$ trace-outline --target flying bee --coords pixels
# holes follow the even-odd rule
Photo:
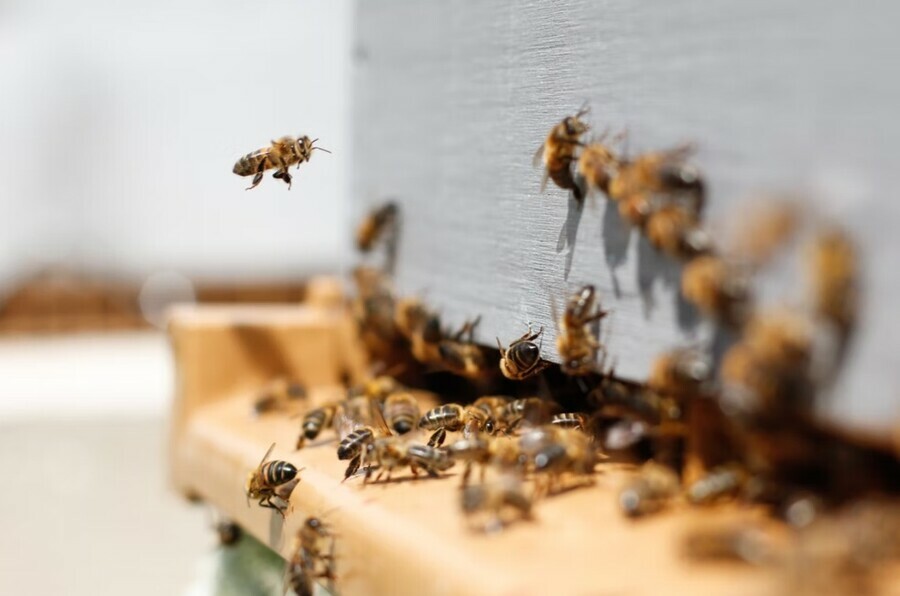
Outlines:
[[[546,139],[536,153],[533,162],[536,167],[543,164],[545,170],[541,185],[541,194],[545,190],[548,178],[552,179],[557,186],[565,190],[571,190],[576,199],[581,201],[584,193],[573,177],[572,166],[577,148],[582,146],[581,136],[590,129],[589,125],[581,119],[588,113],[589,109],[585,104],[574,116],[568,116],[552,128]]]
[[[363,220],[358,227],[356,233],[356,246],[363,253],[370,252],[377,242],[383,238],[387,238],[388,243],[394,243],[394,238],[390,237],[394,234],[399,208],[395,202],[388,202],[372,210]]]
[[[601,320],[609,314],[598,306],[595,310],[596,292],[593,285],[585,285],[568,300],[563,316],[559,320],[558,326],[557,347],[560,357],[562,371],[569,375],[585,375],[594,372],[598,352],[601,346],[591,327],[592,323]]]
[[[317,517],[308,517],[300,528],[294,541],[293,554],[287,563],[285,582],[286,588],[291,590],[298,596],[312,596],[314,592],[314,582],[319,579],[326,579],[332,583],[336,577],[334,567],[334,537],[325,523]]]
[[[245,489],[248,505],[251,499],[258,500],[259,506],[277,510],[283,517],[286,507],[272,502],[273,497],[287,502],[295,484],[299,470],[291,463],[279,460],[266,461],[276,445],[273,443],[263,457],[256,469],[248,474]],[[289,490],[284,488],[289,486]]]
[[[698,215],[693,210],[677,204],[665,205],[650,213],[645,225],[645,233],[650,244],[660,251],[672,258],[680,260],[690,260],[700,255],[709,253],[712,249],[712,239],[708,232],[701,227]]]
[[[532,519],[532,497],[526,493],[521,477],[514,473],[503,473],[489,482],[463,488],[461,496],[461,507],[464,514],[470,519],[477,514],[483,514],[487,516],[486,521],[479,528],[485,531],[496,531],[518,519],[525,520]]]
[[[254,188],[260,183],[266,170],[275,169],[274,178],[283,180],[290,190],[292,179],[288,169],[296,163],[299,169],[299,165],[310,160],[313,150],[319,150],[330,154],[329,150],[313,145],[318,139],[311,140],[308,136],[304,135],[299,137],[286,136],[271,142],[270,146],[249,153],[239,159],[234,165],[233,172],[240,176],[254,176],[251,186],[247,190]]]
[[[654,360],[647,384],[652,391],[665,395],[670,395],[680,399],[705,393],[712,378],[712,363],[706,355],[695,349],[689,348],[679,348],[663,353]]]
[[[609,185],[619,165],[619,160],[609,147],[602,143],[602,139],[590,143],[584,146],[578,159],[577,166],[577,173],[585,182],[588,192],[601,191],[605,194],[609,195]]]
[[[551,424],[558,427],[568,429],[572,429],[581,431],[585,431],[587,424],[587,418],[584,414],[568,412],[554,415],[551,420]]]
[[[699,218],[704,202],[704,183],[698,170],[685,162],[694,150],[691,145],[683,145],[670,150],[643,154],[632,160],[623,161],[609,184],[609,197],[620,202],[620,212],[630,223],[642,227],[650,215],[664,205],[678,204]],[[629,206],[623,213],[623,205]]]
[[[289,381],[287,378],[278,378],[269,383],[254,403],[253,408],[255,414],[259,415],[281,409],[285,404],[292,401],[305,399],[307,394],[306,387],[302,383]]]
[[[693,259],[684,266],[681,283],[681,290],[684,298],[693,304],[702,312],[730,325],[740,325],[745,321],[751,309],[752,301],[752,271],[738,263],[719,256],[704,255]]]
[[[419,405],[415,396],[407,392],[398,392],[390,394],[385,400],[383,408],[385,421],[390,428],[398,434],[405,434],[411,431],[416,427],[420,414]]]
[[[488,408],[471,406],[465,407],[454,403],[439,406],[425,413],[418,421],[418,428],[435,431],[428,442],[428,446],[439,446],[443,444],[447,432],[465,431],[467,436],[484,431],[488,434],[494,434],[496,422]]]
[[[499,338],[497,338],[497,344],[501,355],[499,366],[502,373],[506,378],[513,380],[522,380],[539,373],[551,365],[541,359],[541,346],[533,342],[543,334],[543,326],[536,334],[529,325],[528,332],[510,344],[508,348],[503,348]]]
[[[618,503],[623,513],[629,517],[638,517],[657,512],[666,506],[669,501],[676,496],[680,487],[680,483],[677,473],[669,467],[650,461],[643,465],[636,476],[623,487],[618,496]]]
[[[319,435],[323,429],[331,425],[339,405],[338,401],[310,410],[305,414],[301,425],[302,431],[297,440],[296,449],[301,449],[307,440],[315,440]]]

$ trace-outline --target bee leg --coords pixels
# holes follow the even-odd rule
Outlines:
[[[249,190],[254,188],[259,185],[264,176],[264,172],[260,171],[255,174],[250,187],[248,187],[244,190]]]
[[[440,446],[443,442],[446,432],[443,428],[439,428],[438,430],[433,433],[428,442],[427,445],[431,447]]]
[[[287,169],[285,168],[274,173],[272,177],[283,180],[288,186],[289,190],[291,188],[292,178]]]
[[[351,477],[359,469],[361,458],[359,454],[350,461],[345,472],[344,481]]]

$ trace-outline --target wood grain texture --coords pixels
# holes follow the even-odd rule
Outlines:
[[[693,141],[710,189],[709,218],[721,221],[761,191],[795,191],[810,196],[816,210],[847,223],[859,238],[866,260],[863,326],[848,368],[825,410],[829,416],[851,423],[883,427],[897,416],[900,380],[894,367],[900,348],[900,320],[893,305],[900,294],[900,205],[892,196],[900,181],[894,162],[900,140],[900,87],[895,74],[900,45],[892,28],[900,16],[900,3],[874,2],[862,6],[841,2],[644,1],[479,2],[474,0],[434,3],[407,1],[357,4],[357,56],[354,78],[354,209],[357,216],[383,196],[395,196],[402,206],[404,226],[396,274],[402,292],[423,292],[454,324],[475,313],[483,316],[477,339],[486,344],[521,336],[528,321],[547,327],[543,349],[555,359],[551,308],[581,283],[594,282],[613,314],[606,335],[619,374],[643,379],[655,353],[682,341],[701,341],[710,333],[681,302],[677,287],[679,272],[625,226],[601,198],[579,211],[559,188],[539,193],[540,173],[531,166],[533,154],[553,123],[589,99],[595,129],[628,130],[631,153]]]

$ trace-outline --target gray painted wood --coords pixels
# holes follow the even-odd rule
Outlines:
[[[505,343],[522,334],[528,321],[546,326],[544,350],[555,358],[551,304],[584,282],[596,283],[613,316],[604,333],[619,374],[643,379],[655,352],[684,341],[699,341],[708,333],[678,301],[678,270],[623,225],[601,197],[578,212],[559,188],[539,193],[541,173],[531,166],[533,154],[552,124],[589,99],[595,129],[628,130],[631,153],[694,140],[700,148],[696,161],[705,171],[710,189],[709,218],[720,221],[760,191],[787,190],[810,195],[817,211],[842,220],[857,233],[867,259],[865,315],[858,343],[827,411],[849,423],[885,424],[898,416],[900,324],[894,305],[900,295],[900,203],[892,196],[900,184],[895,158],[900,141],[897,24],[900,4],[893,2],[852,3],[836,1],[728,0],[713,3],[687,0],[519,2],[466,0],[428,3],[408,0],[357,4],[357,57],[354,76],[354,211],[358,215],[384,195],[398,197],[405,222],[396,279],[403,292],[423,292],[453,322],[481,313],[480,341],[490,345],[498,335]]]

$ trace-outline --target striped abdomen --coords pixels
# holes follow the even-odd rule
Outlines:
[[[373,430],[368,427],[363,427],[355,430],[349,433],[340,443],[337,451],[338,459],[343,460],[352,459],[361,452],[363,445],[371,441],[374,436]]]
[[[442,471],[448,469],[453,466],[454,462],[451,456],[446,450],[425,445],[417,444],[411,444],[408,448],[407,455],[409,459],[427,470],[433,470]]]
[[[235,164],[233,169],[233,173],[242,176],[247,176],[254,175],[259,172],[273,167],[269,160],[270,148],[263,148],[247,154],[240,158]]]
[[[304,418],[302,425],[304,435],[307,439],[312,440],[318,436],[323,428],[329,425],[333,417],[334,411],[334,407],[321,407],[308,412]]]
[[[289,462],[274,460],[265,463],[262,467],[260,473],[264,487],[269,488],[276,487],[292,480],[297,476],[297,468]]]
[[[538,412],[542,412],[545,408],[544,402],[539,398],[531,397],[533,398],[522,398],[514,400],[505,406],[503,412],[504,421],[509,425],[520,419],[528,417]]]
[[[554,415],[551,421],[551,424],[562,428],[584,430],[585,422],[584,415],[579,413],[563,413]]]
[[[461,429],[463,425],[463,415],[464,411],[463,407],[457,404],[445,404],[429,411],[419,419],[418,426],[421,429],[434,430],[442,428],[451,431],[456,431]]]
[[[384,405],[384,417],[389,427],[398,434],[406,434],[415,428],[420,414],[418,404],[414,396],[408,393],[399,393],[388,396]]]

